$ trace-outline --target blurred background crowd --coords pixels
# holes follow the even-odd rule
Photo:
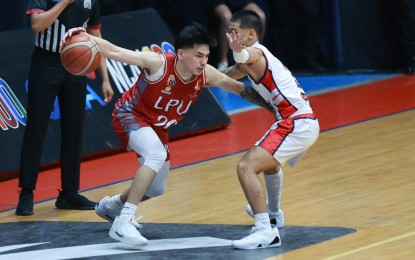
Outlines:
[[[260,0],[252,0],[263,12],[265,16],[266,30],[262,41],[288,68],[297,73],[334,73],[367,72],[403,72],[414,74],[415,68],[415,1],[410,0]],[[221,20],[208,5],[219,1],[207,0],[100,0],[101,8],[101,14],[104,16],[147,8],[154,8],[161,16],[174,35],[184,26],[196,22],[206,25],[217,35]],[[28,22],[25,13],[27,0],[3,6],[0,17],[0,31],[16,30],[28,27]],[[216,67],[220,61],[220,50],[212,50],[210,63]],[[241,1],[230,0],[218,2],[227,2],[231,5]]]

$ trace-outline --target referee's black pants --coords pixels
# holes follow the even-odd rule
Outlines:
[[[86,77],[72,75],[65,70],[61,64],[59,54],[36,48],[32,55],[31,66],[29,75],[28,92],[27,123],[24,135],[21,154],[19,181],[19,188],[35,190],[36,185],[44,140],[50,116],[56,96],[58,97],[59,103],[61,126],[61,189],[67,192],[76,192],[79,190],[80,176],[80,163],[84,117],[85,113],[86,85]]]

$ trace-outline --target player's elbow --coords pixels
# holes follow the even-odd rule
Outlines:
[[[245,91],[247,87],[250,87],[248,86],[241,82],[241,83],[238,87],[238,95],[240,95]]]
[[[44,28],[38,23],[32,23],[31,26],[32,31],[36,33],[41,32]]]
[[[44,14],[34,13],[30,15],[30,22],[32,31],[36,33],[40,32],[46,28],[42,19],[42,15]]]

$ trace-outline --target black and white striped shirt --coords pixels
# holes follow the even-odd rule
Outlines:
[[[99,3],[98,0],[77,0],[66,7],[64,11],[59,15],[57,20],[49,27],[42,31],[34,33],[34,44],[38,47],[53,52],[59,52],[59,45],[66,31],[72,28],[77,27],[91,28],[100,29]],[[42,13],[47,11],[61,0],[30,0],[28,6],[26,13],[28,15],[35,13]]]

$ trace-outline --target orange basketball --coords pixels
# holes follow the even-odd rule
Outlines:
[[[62,63],[66,70],[72,74],[82,76],[87,74],[96,70],[100,63],[101,59],[101,51],[99,47],[95,40],[84,34],[78,34],[74,35],[67,39],[62,47],[60,57]]]

